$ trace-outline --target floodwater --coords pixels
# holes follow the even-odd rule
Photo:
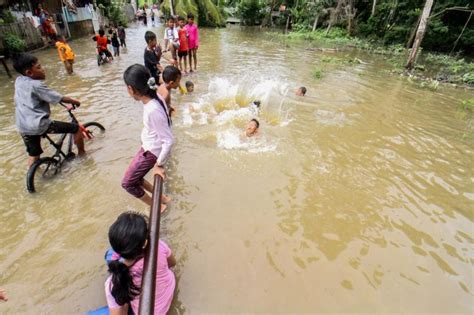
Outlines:
[[[170,245],[179,263],[174,270],[179,281],[170,314],[207,313],[473,313],[474,125],[472,113],[459,111],[461,101],[474,97],[473,92],[446,87],[433,91],[386,73],[387,61],[382,57],[354,51],[312,50],[309,43],[287,43],[275,35],[248,29],[202,29],[198,73],[182,78],[196,83],[194,95],[173,95],[177,113],[173,127],[177,141],[169,166],[169,178],[165,189],[175,198],[162,220],[162,236]],[[66,164],[61,174],[33,195],[25,191],[26,156],[23,144],[14,127],[13,83],[1,71],[0,112],[0,192],[1,210],[0,287],[6,288],[11,301],[0,304],[1,314],[36,313],[81,313],[106,305],[102,286],[107,273],[102,254],[108,248],[107,229],[119,213],[128,210],[148,211],[120,187],[121,176],[140,145],[142,105],[132,100],[127,94],[121,75],[128,65],[142,62],[144,26],[132,26],[128,31],[128,49],[113,63],[97,68],[92,40],[86,38],[70,42],[77,55],[74,76],[67,76],[53,49],[36,53],[47,70],[47,84],[84,103],[76,112],[80,121],[99,120],[107,129],[106,137],[88,145],[89,157]],[[261,137],[249,141],[238,137],[248,120],[257,116],[261,123]],[[306,98],[294,96],[294,89],[302,84],[309,88]],[[68,119],[63,109],[55,106],[53,116],[59,119]],[[256,98],[262,102],[260,112],[247,105]],[[362,63],[326,62],[330,60],[353,60],[356,56]],[[315,68],[324,70],[322,78],[314,78]],[[162,26],[155,28],[161,39]]]

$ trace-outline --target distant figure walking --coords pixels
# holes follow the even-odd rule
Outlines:
[[[126,35],[125,28],[121,25],[119,25],[118,30],[118,36],[120,40],[120,43],[121,47],[127,47],[126,44]]]

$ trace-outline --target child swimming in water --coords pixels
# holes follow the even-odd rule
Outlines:
[[[258,135],[258,131],[259,127],[260,124],[258,120],[254,118],[255,119],[251,119],[247,125],[246,129],[244,133],[245,137],[249,138]]]
[[[127,192],[151,206],[152,200],[151,194],[153,190],[153,185],[144,178],[151,169],[165,179],[165,174],[164,165],[168,159],[174,142],[173,135],[171,129],[171,118],[169,110],[164,97],[157,92],[158,86],[148,70],[142,65],[136,64],[127,68],[124,74],[124,79],[129,94],[134,100],[142,102],[144,106],[143,117],[143,127],[141,135],[142,146],[131,162],[126,172],[122,181],[122,186]],[[162,195],[162,211],[166,210],[166,205],[170,200],[169,196]],[[166,76],[168,65],[163,74],[166,83]]]
[[[121,214],[109,229],[108,235],[110,244],[115,252],[111,260],[108,264],[110,274],[105,283],[105,294],[110,314],[138,314],[139,303],[141,292],[140,288],[143,274],[145,250],[149,243],[147,236],[148,229],[146,217],[138,213],[132,212],[126,212]],[[158,243],[156,277],[156,289],[154,303],[154,314],[166,314],[170,307],[173,298],[176,281],[174,273],[170,268],[176,265],[176,261],[168,245],[160,239]],[[130,307],[133,312],[129,312]]]
[[[307,90],[306,87],[303,86],[297,89],[295,94],[297,95],[295,96],[305,96]]]
[[[185,85],[186,87],[187,93],[192,93],[194,90],[194,83],[190,81],[186,81]]]

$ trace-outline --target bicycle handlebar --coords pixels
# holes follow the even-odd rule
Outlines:
[[[67,104],[66,106],[63,102],[59,102],[59,103],[62,107],[67,108]],[[71,104],[73,108],[71,109],[75,109],[79,106],[77,106],[73,104]],[[68,111],[70,111],[69,109]]]

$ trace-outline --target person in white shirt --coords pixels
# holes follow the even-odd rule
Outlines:
[[[154,174],[158,174],[165,179],[165,173],[164,166],[169,157],[174,141],[173,135],[171,129],[171,116],[165,100],[162,96],[156,93],[157,86],[155,80],[143,65],[136,64],[127,68],[124,74],[124,80],[128,90],[129,95],[134,99],[142,102],[144,106],[143,117],[143,127],[141,135],[142,146],[131,162],[122,181],[122,187],[128,192],[138,198],[150,206],[152,201],[151,194],[154,185],[144,179],[145,175],[152,169]],[[162,211],[166,210],[166,204],[170,202],[170,198],[164,194],[162,197]],[[181,77],[179,76],[177,80],[178,85]]]
[[[164,32],[164,43],[165,51],[169,50],[171,53],[173,59],[177,61],[177,52],[179,48],[179,39],[178,30],[176,26],[176,23],[175,18],[171,17],[167,19],[167,26]]]

